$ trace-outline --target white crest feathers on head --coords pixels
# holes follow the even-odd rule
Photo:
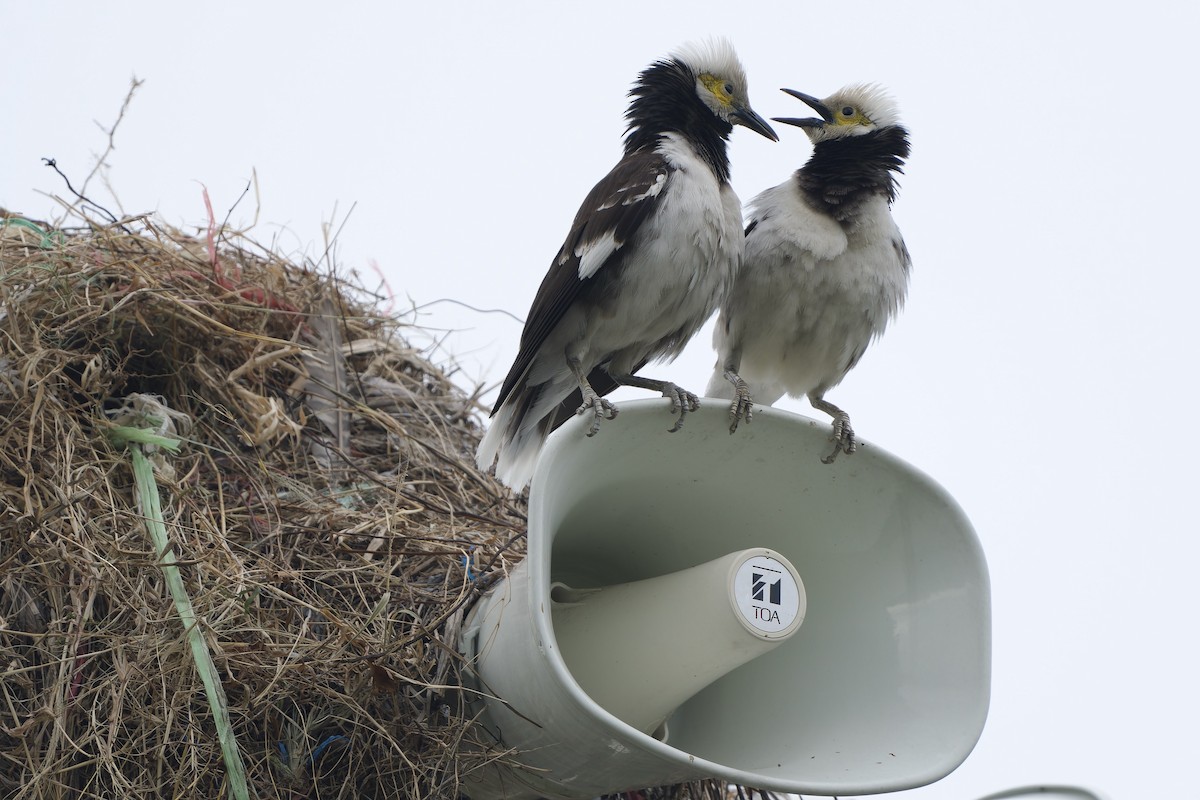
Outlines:
[[[670,53],[669,57],[687,66],[696,74],[708,73],[734,83],[736,88],[744,95],[746,91],[746,82],[745,71],[731,42],[726,37],[713,37],[704,40],[685,43]]]
[[[899,124],[899,108],[894,98],[880,84],[870,83],[858,83],[843,87],[823,101],[828,107],[835,110],[840,106],[848,104],[854,106],[867,116],[877,128]]]

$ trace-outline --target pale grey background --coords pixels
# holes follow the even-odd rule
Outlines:
[[[861,435],[927,471],[953,493],[975,523],[990,561],[994,607],[994,682],[990,719],[977,749],[959,770],[935,785],[896,796],[918,800],[963,800],[1039,780],[1085,784],[1115,798],[1195,798],[1200,704],[1197,659],[1196,387],[1197,205],[1197,13],[1193,3],[727,2],[331,4],[307,1],[283,3],[6,3],[0,18],[0,205],[36,217],[53,217],[63,184],[39,159],[51,155],[75,181],[87,175],[114,119],[133,75],[145,80],[117,134],[109,177],[125,212],[155,211],[179,226],[203,225],[202,183],[222,218],[256,169],[262,197],[255,237],[288,253],[321,255],[323,221],[340,228],[338,262],[374,285],[376,263],[402,309],[444,298],[523,315],[582,197],[619,157],[626,91],[639,70],[686,39],[729,35],[747,67],[755,108],[766,117],[806,113],[780,86],[823,96],[848,82],[879,81],[896,95],[915,147],[895,210],[916,264],[909,303],[900,320],[830,399],[849,410]],[[459,359],[464,383],[500,381],[515,354],[520,327],[513,319],[442,303],[423,308],[415,322],[444,334],[437,357]],[[731,141],[735,185],[743,200],[785,178],[810,152],[801,132],[782,127],[779,145],[738,128]],[[713,360],[707,328],[677,363],[653,373],[702,390]],[[251,196],[232,215],[238,225],[255,217]],[[115,208],[118,204],[96,179],[88,193]]]

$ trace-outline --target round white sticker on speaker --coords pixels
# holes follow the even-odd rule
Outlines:
[[[732,589],[734,602],[740,613],[743,623],[753,632],[765,638],[775,639],[788,636],[796,630],[803,620],[806,610],[806,595],[803,584],[793,566],[782,558],[759,554],[746,559],[735,572]]]

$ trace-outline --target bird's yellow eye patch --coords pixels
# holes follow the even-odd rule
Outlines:
[[[724,105],[731,105],[733,101],[733,94],[734,88],[731,83],[717,76],[707,73],[703,73],[698,76],[699,81]]]
[[[844,105],[834,111],[835,124],[843,126],[856,125],[869,125],[873,123],[868,117],[855,107],[850,105]]]

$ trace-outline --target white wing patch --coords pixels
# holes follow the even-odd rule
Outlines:
[[[579,259],[578,275],[580,280],[584,280],[595,274],[599,269],[620,246],[616,241],[614,231],[607,231],[599,238],[582,243],[576,250],[575,254]]]
[[[625,196],[625,192],[629,191],[631,187],[622,187],[598,207],[595,211],[603,211],[614,207],[619,204],[623,206],[628,206],[645,199],[656,197],[662,190],[666,182],[667,172],[663,170],[656,173],[654,182],[641,194]]]
[[[624,244],[617,242],[613,230],[608,230],[597,238],[582,243],[575,251],[574,255],[579,259],[578,276],[580,280],[585,280],[595,274],[612,255]],[[636,203],[657,197],[665,188],[668,173],[665,169],[657,173],[653,182],[642,192],[638,194],[624,195],[630,187],[620,189],[597,209],[598,212],[612,208],[619,202],[623,206],[630,206]]]
[[[641,194],[629,197],[622,201],[622,205],[630,205],[636,202],[655,197],[660,194],[666,183],[667,175],[667,170],[662,170],[657,173],[655,177],[655,181]]]

